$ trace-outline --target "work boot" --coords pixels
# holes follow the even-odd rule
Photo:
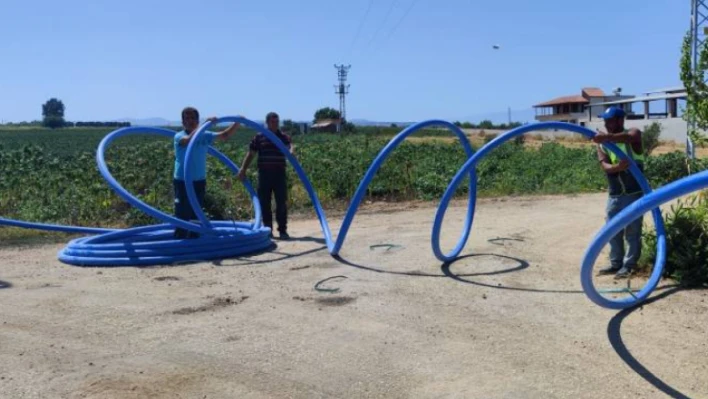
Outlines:
[[[632,272],[632,268],[630,267],[624,266],[618,271],[617,272],[615,276],[615,279],[619,279],[626,278],[630,276]]]
[[[616,273],[621,270],[621,266],[610,266],[599,270],[597,274],[598,275],[605,275],[612,274]]]

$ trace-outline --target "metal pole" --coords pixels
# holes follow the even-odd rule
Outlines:
[[[696,72],[697,68],[697,35],[698,31],[697,14],[698,0],[691,0],[691,68],[692,72]],[[691,160],[695,159],[695,153],[692,141],[687,132],[692,131],[696,128],[695,118],[691,117],[687,122],[686,150],[686,154]]]
[[[708,28],[708,0],[691,0],[691,68],[694,75],[703,75],[704,70],[699,70],[700,66],[699,61],[699,55],[704,46],[705,42],[701,35],[705,33]],[[688,136],[686,140],[687,146],[687,154],[691,159],[695,159],[695,144]],[[690,118],[687,126],[690,130],[694,130],[698,127],[695,118]]]
[[[336,90],[335,93],[339,95],[340,104],[339,105],[340,116],[340,120],[336,127],[339,133],[342,129],[342,121],[346,121],[346,105],[345,98],[348,93],[349,85],[346,85],[347,74],[349,69],[351,68],[351,65],[343,66],[345,65],[336,65],[335,63],[335,67],[338,71],[338,78],[339,84],[335,86]]]

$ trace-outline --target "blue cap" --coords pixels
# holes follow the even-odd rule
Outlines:
[[[608,119],[616,117],[625,117],[625,111],[618,107],[611,107],[606,109],[604,113],[600,115],[598,115],[598,117],[604,119]]]

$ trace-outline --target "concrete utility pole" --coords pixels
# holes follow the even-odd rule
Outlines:
[[[335,94],[339,94],[340,106],[339,104],[340,117],[341,119],[337,126],[337,131],[340,132],[342,131],[341,120],[346,120],[346,94],[348,94],[349,85],[346,83],[348,71],[351,67],[351,65],[343,66],[345,65],[338,65],[334,65],[338,72],[338,76],[339,84],[335,86]]]

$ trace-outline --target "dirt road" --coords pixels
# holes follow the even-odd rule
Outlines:
[[[432,256],[429,239],[434,207],[424,207],[400,212],[363,214],[356,217],[339,261],[326,254],[317,220],[293,221],[291,231],[296,240],[279,243],[272,253],[214,263],[154,268],[82,268],[64,265],[55,260],[61,245],[0,249],[0,395],[4,398],[552,398],[613,398],[708,397],[708,291],[676,291],[665,282],[653,296],[660,299],[634,311],[618,312],[597,307],[580,291],[579,262],[588,242],[603,222],[604,195],[583,196],[480,201],[471,240],[464,252],[471,255],[445,267]],[[465,208],[451,208],[444,232],[446,248],[451,248],[457,238]],[[320,290],[339,288],[338,293],[315,290],[317,282],[333,276],[346,276],[320,283]],[[336,233],[340,220],[330,221]]]

